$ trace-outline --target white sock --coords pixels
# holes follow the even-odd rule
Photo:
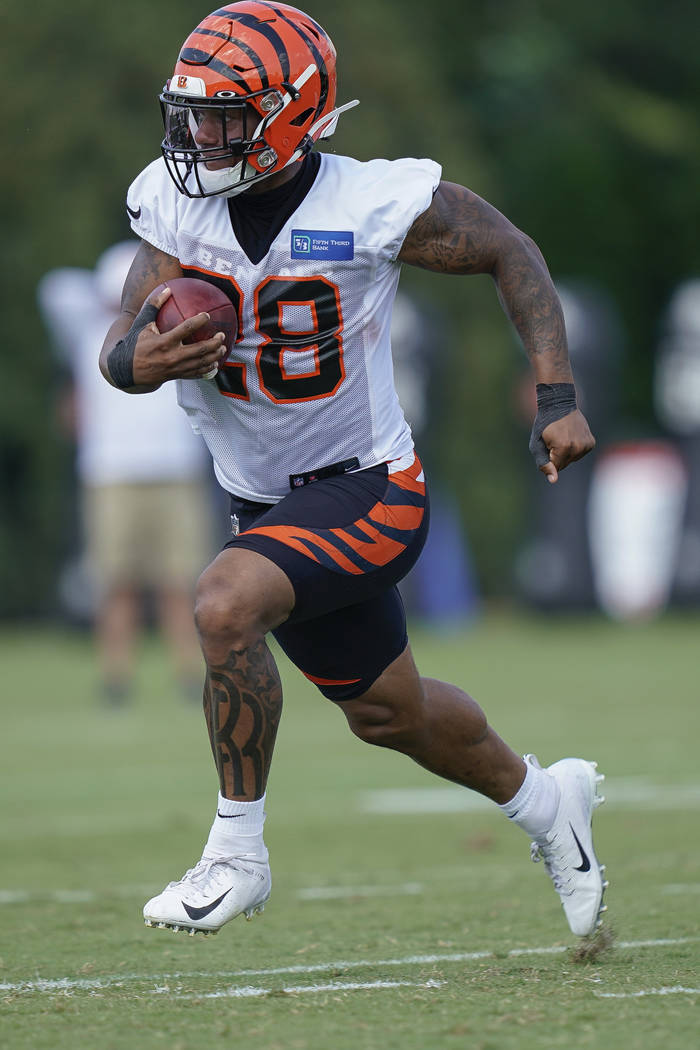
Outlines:
[[[544,770],[536,768],[528,762],[526,766],[526,776],[519,790],[511,801],[499,807],[507,817],[534,838],[545,834],[553,824],[559,804],[560,791],[556,780]]]
[[[263,839],[263,828],[266,815],[264,811],[265,796],[252,802],[228,800],[219,793],[217,803],[217,813],[212,825],[204,852],[205,856],[228,857],[238,857],[247,856],[258,861],[267,861],[268,855]]]

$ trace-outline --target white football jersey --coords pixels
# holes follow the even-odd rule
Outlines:
[[[412,222],[428,208],[440,180],[441,168],[431,160],[363,161],[324,153],[312,188],[282,229],[259,264],[252,264],[235,238],[226,198],[187,199],[176,190],[160,158],[147,167],[130,186],[127,203],[136,235],[179,260],[187,276],[203,275],[225,289],[238,309],[239,337],[215,380],[178,380],[178,399],[194,429],[202,434],[212,455],[218,481],[228,491],[252,501],[275,502],[290,492],[290,477],[355,457],[362,468],[408,455],[414,445],[394,388],[390,340],[391,312],[400,272],[397,256]]]

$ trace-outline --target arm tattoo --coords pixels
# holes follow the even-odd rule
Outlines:
[[[543,257],[536,244],[496,209],[464,187],[442,181],[427,212],[417,218],[408,233],[398,257],[399,261],[431,270],[451,274],[489,274],[495,281],[501,305],[517,330],[540,382],[570,382],[571,378],[564,321],[560,303]]]
[[[499,260],[492,274],[497,286],[498,296],[504,310],[517,330],[539,383],[572,383],[573,379],[569,361],[566,329],[561,305],[543,257],[534,242],[518,231],[518,240]]]
[[[282,692],[279,676],[272,655],[263,640],[250,648],[239,652],[232,650],[224,664],[208,669],[204,691],[204,710],[213,754],[220,780],[221,793],[227,797],[245,796],[256,799],[264,794],[282,707]]]
[[[408,233],[399,255],[400,261],[435,271],[453,274],[483,273],[490,271],[489,261],[495,252],[497,233],[495,219],[502,216],[483,200],[464,187],[442,181],[428,209],[416,219]]]
[[[142,240],[123,288],[121,307],[123,312],[132,314],[135,318],[148,295],[157,285],[183,275],[179,261]]]

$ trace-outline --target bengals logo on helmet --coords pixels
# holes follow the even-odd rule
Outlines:
[[[289,5],[261,0],[246,0],[221,7],[207,16],[187,38],[181,50],[171,83],[183,87],[182,80],[199,78],[202,93],[187,100],[175,99],[168,89],[160,96],[167,128],[162,148],[168,169],[179,189],[189,196],[207,196],[213,193],[236,193],[247,188],[250,183],[277,172],[309,150],[319,138],[332,134],[340,111],[336,110],[336,51],[326,31],[307,14]],[[203,149],[185,142],[187,121],[175,112],[174,106],[200,107],[203,99],[209,104],[241,108],[243,103],[260,118],[249,140],[240,140],[238,151],[231,150],[231,176],[227,183],[220,170],[215,172],[207,168]],[[208,190],[206,183],[220,187]]]

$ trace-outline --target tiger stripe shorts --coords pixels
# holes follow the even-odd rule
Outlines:
[[[231,514],[237,516],[240,532],[224,546],[250,549],[275,562],[286,574],[294,587],[296,602],[290,618],[272,633],[294,664],[331,700],[348,700],[363,694],[407,645],[405,612],[397,585],[414,565],[426,540],[429,521],[428,497],[421,463],[416,456],[407,467],[404,460],[327,478],[294,489],[276,505],[262,504],[231,496]]]

